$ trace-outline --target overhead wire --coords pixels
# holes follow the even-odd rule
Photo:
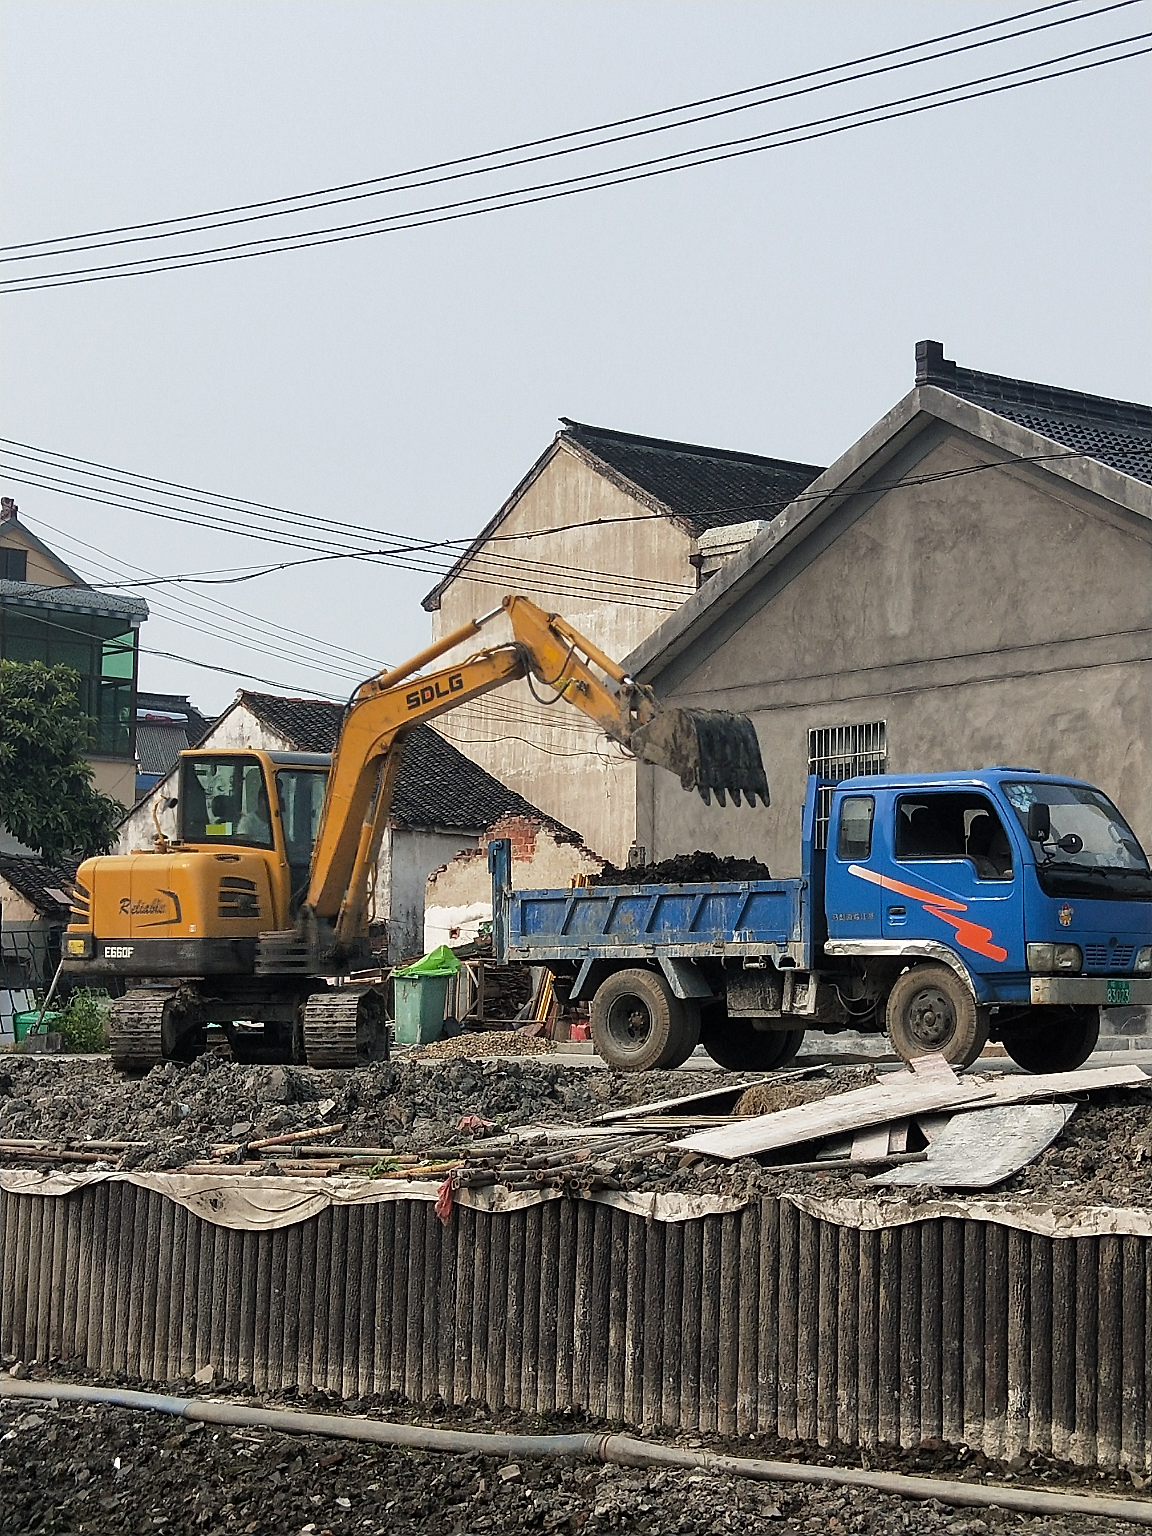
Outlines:
[[[732,92],[722,96],[537,141],[372,179],[368,182],[317,190],[292,197],[147,223],[0,247],[0,262],[45,259],[64,254],[155,240],[168,240],[213,229],[296,215],[342,204],[487,175],[684,128],[897,71],[904,70],[1077,23],[1135,4],[1139,0],[1112,0],[1106,4],[899,62],[861,70],[860,65],[898,57],[978,32],[1007,27],[1038,14],[1066,8],[1073,0],[1059,0],[1052,4],[877,54]],[[835,74],[840,76],[767,97],[762,93]],[[633,130],[603,138],[587,137],[619,126]],[[702,106],[715,106],[719,100],[731,103],[713,111],[684,116]],[[544,147],[572,139],[585,140],[560,149]],[[537,148],[542,152],[510,160],[506,156]],[[675,121],[655,123],[657,117],[675,117]],[[95,240],[93,245],[76,245],[82,239]],[[735,101],[752,95],[760,99]]]
[[[253,241],[201,250],[0,280],[0,292],[27,292],[224,263],[436,225],[568,197],[757,154],[1012,91],[1123,62],[1150,53],[1148,46],[1054,70],[1051,66],[1129,44],[1145,42],[1152,34],[1140,33],[1009,70],[803,124],[797,124],[721,144],[705,146],[564,179],[362,221],[360,225],[330,226],[299,235],[269,236]],[[1008,78],[1030,73],[1030,79]]]

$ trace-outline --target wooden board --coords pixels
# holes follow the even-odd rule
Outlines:
[[[1025,1105],[1017,1104],[968,1109],[956,1114],[931,1140],[926,1161],[904,1165],[871,1177],[868,1184],[899,1187],[927,1185],[951,1189],[988,1189],[1006,1179],[1035,1159],[1062,1131],[1077,1107],[1073,1102]]]
[[[608,1112],[596,1117],[592,1124],[607,1124],[635,1118],[676,1112],[683,1107],[691,1106],[695,1111],[706,1111],[710,1114],[725,1114],[749,1088],[777,1084],[823,1074],[824,1067],[805,1066],[755,1078],[732,1085],[704,1090],[690,1095],[650,1102]]]
[[[959,1079],[942,1056],[919,1058],[913,1071],[888,1074],[877,1084],[807,1104],[758,1116],[724,1128],[696,1133],[674,1144],[677,1149],[694,1151],[729,1160],[819,1140],[923,1113],[991,1099],[993,1090],[980,1079]]]
[[[988,1085],[996,1103],[1001,1104],[1021,1104],[1113,1087],[1148,1087],[1152,1079],[1139,1065],[1120,1065],[1048,1074],[1014,1074],[1001,1077],[976,1079]]]

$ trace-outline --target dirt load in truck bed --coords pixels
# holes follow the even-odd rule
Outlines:
[[[655,884],[713,883],[768,880],[772,877],[768,866],[758,860],[723,857],[712,852],[698,850],[690,854],[680,854],[660,862],[621,868],[608,865],[589,882],[594,885],[627,886]]]

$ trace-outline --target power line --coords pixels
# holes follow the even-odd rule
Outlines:
[[[843,114],[716,145],[705,146],[605,170],[458,202],[384,216],[354,226],[329,226],[300,235],[270,236],[259,240],[203,250],[2,280],[0,287],[4,292],[27,292],[244,260],[291,250],[307,249],[466,219],[618,186],[838,135],[853,129],[876,125],[1074,75],[1133,59],[1151,51],[1148,47],[1055,70],[1050,65],[1147,40],[1151,34],[1140,33],[1011,70]],[[1007,79],[1031,71],[1031,79]]]
[[[1135,4],[1138,0],[1120,0],[1088,10],[899,62],[863,70],[857,66],[883,58],[895,58],[954,38],[1009,25],[1042,12],[1065,8],[1071,0],[1057,3],[875,55],[734,92],[704,102],[669,108],[606,126],[627,127],[638,121],[649,125],[605,138],[587,138],[603,128],[580,130],[504,150],[487,152],[343,187],[335,187],[239,207],[134,225],[1,247],[0,261],[40,260],[64,254],[156,240],[168,240],[213,229],[294,215],[341,204],[482,176],[679,129],[900,70],[908,69],[966,52],[999,45],[1026,36],[1081,22]],[[846,70],[857,72],[766,97],[761,92]],[[732,102],[738,96],[760,97],[689,117],[681,114],[718,101]],[[588,140],[562,148],[542,148],[574,137]],[[510,160],[505,157],[522,149],[539,149],[543,152]],[[411,179],[435,171],[447,172],[419,182]],[[652,118],[673,116],[676,121],[654,124]],[[81,239],[94,240],[92,245],[76,245]],[[499,163],[480,165],[485,160]]]

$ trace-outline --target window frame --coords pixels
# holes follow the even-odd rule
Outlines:
[[[845,795],[839,805],[837,827],[836,856],[842,863],[854,860],[866,861],[870,859],[873,847],[876,819],[876,796],[871,793]],[[865,852],[843,852],[845,818],[844,814],[847,806],[853,803],[867,803],[869,808],[867,845]]]
[[[1018,861],[1017,853],[1002,810],[993,796],[985,789],[975,788],[970,791],[960,788],[929,787],[896,795],[893,827],[892,850],[893,859],[902,864],[912,862],[965,862],[971,867],[975,879],[992,884],[1002,885],[1009,884],[1015,879]],[[946,798],[969,799],[973,803],[964,809],[987,811],[997,820],[1009,850],[1010,864],[1006,873],[985,874],[978,868],[975,856],[965,848],[958,852],[926,853],[900,851],[901,809],[909,801],[920,802]],[[970,825],[962,837],[966,845],[971,833]]]

